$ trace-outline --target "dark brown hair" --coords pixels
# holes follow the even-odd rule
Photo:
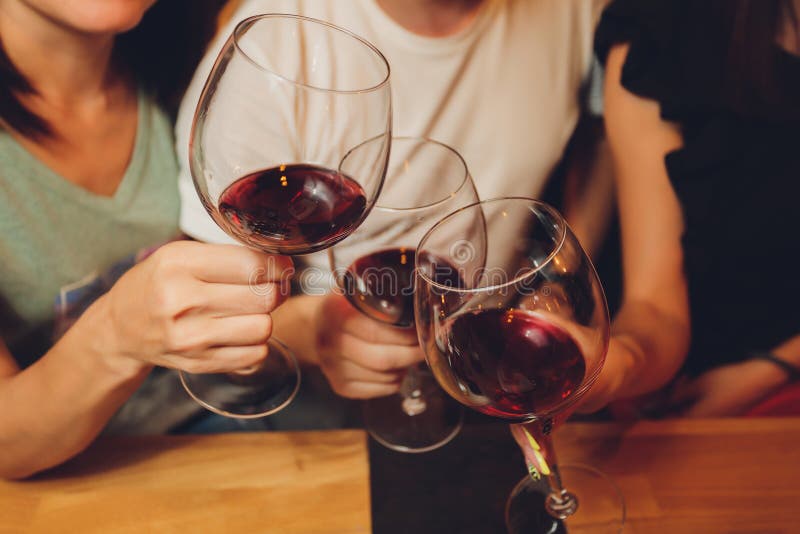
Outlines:
[[[115,58],[123,63],[167,111],[174,115],[183,93],[216,28],[216,17],[226,0],[160,0],[150,8],[136,28],[117,37],[115,44]],[[33,138],[50,135],[51,129],[45,120],[33,113],[21,103],[18,95],[35,92],[35,88],[15,67],[2,47],[2,36],[0,36],[0,125],[4,124],[26,136]]]
[[[782,94],[783,88],[778,78],[777,63],[779,56],[776,52],[777,42],[784,25],[788,21],[792,23],[797,33],[797,17],[791,0],[715,0],[729,29],[730,41],[727,60],[726,97],[737,107],[742,107],[780,101],[792,95]]]

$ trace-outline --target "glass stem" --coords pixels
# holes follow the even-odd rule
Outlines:
[[[546,499],[546,509],[551,516],[562,520],[574,514],[578,507],[578,500],[576,496],[565,489],[559,471],[551,434],[552,434],[553,422],[552,418],[551,419],[537,420],[519,426],[525,435],[526,441],[523,450],[531,477],[538,481],[544,476],[549,486],[550,491]]]
[[[420,372],[417,366],[411,366],[408,370],[401,384],[400,393],[402,397],[402,408],[405,413],[410,416],[418,415],[424,412],[427,407],[426,401],[423,395],[421,387],[421,379],[419,373]]]

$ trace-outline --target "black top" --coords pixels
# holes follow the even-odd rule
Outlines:
[[[621,83],[630,92],[660,102],[662,118],[677,123],[683,132],[684,147],[667,155],[664,163],[683,210],[686,231],[682,238],[690,299],[692,339],[686,370],[694,375],[716,365],[746,359],[750,352],[771,349],[800,332],[800,122],[800,58],[776,46],[773,50],[779,88],[786,99],[754,99],[751,106],[737,106],[724,96],[725,70],[730,34],[713,11],[710,0],[616,0],[605,11],[596,36],[596,51],[603,62],[614,43],[630,43]]]

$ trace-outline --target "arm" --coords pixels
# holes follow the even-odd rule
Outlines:
[[[782,359],[800,370],[800,335],[797,335],[779,346],[773,351],[774,355]],[[783,379],[785,382],[785,375]]]
[[[683,231],[681,207],[669,180],[664,161],[666,154],[682,146],[682,137],[677,128],[661,119],[658,103],[633,95],[621,86],[621,74],[627,53],[627,46],[617,46],[608,57],[605,97],[607,134],[616,174],[616,185],[622,235],[624,286],[623,304],[612,325],[612,337],[605,366],[596,385],[589,394],[584,409],[596,409],[615,399],[640,395],[662,387],[678,372],[685,358],[689,340],[689,311],[687,286],[683,271],[683,253],[680,239]]]
[[[266,357],[266,341],[271,334],[272,322],[269,314],[281,301],[281,284],[270,282],[281,280],[290,263],[287,258],[271,257],[241,247],[180,242],[167,245],[124,275],[111,290],[92,305],[63,337],[37,362],[23,371],[19,370],[5,345],[0,341],[0,416],[0,478],[22,478],[65,461],[86,447],[139,385],[154,364],[193,372],[225,372],[250,366]],[[253,273],[258,273],[265,286],[253,291]]]
[[[146,377],[150,366],[138,362],[118,360],[110,357],[105,348],[111,345],[103,337],[103,329],[91,327],[98,324],[97,307],[89,309],[67,334],[42,358],[26,370],[20,371],[5,345],[0,341],[0,405],[7,407],[0,414],[0,478],[23,478],[39,470],[59,464],[84,449],[102,429],[104,425]]]
[[[717,367],[705,373],[693,381],[676,386],[671,402],[678,408],[690,407],[680,414],[687,417],[727,417],[741,415],[778,390],[788,382],[789,376],[786,371],[774,363],[766,360],[754,358],[740,362]],[[771,351],[773,355],[800,370],[800,334],[783,343]]]

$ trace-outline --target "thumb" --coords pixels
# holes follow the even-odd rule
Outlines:
[[[523,425],[510,425],[512,435],[522,451],[531,477],[535,480],[539,480],[543,476],[549,476],[551,471],[540,444],[534,438]]]

